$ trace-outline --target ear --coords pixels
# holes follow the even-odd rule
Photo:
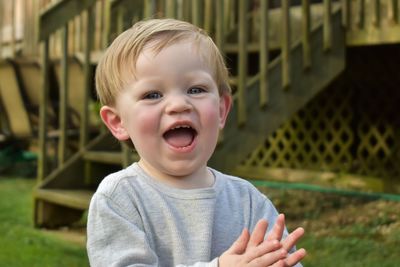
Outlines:
[[[230,95],[227,93],[223,93],[220,97],[220,104],[219,108],[220,112],[220,129],[222,129],[224,128],[227,117],[231,108],[232,103],[232,99]]]
[[[130,139],[129,138],[129,134],[128,133],[122,124],[121,118],[120,117],[116,109],[109,106],[102,106],[100,110],[100,115],[102,120],[109,130],[110,130],[114,137],[121,141]]]

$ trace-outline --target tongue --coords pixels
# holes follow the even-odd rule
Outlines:
[[[180,128],[172,130],[171,130],[165,133],[164,137],[167,143],[175,147],[185,147],[191,144],[194,138],[194,134],[192,129],[186,128]]]

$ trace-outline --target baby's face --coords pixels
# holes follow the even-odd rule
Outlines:
[[[158,54],[148,48],[144,49],[137,61],[135,71],[135,80],[130,83],[117,98],[116,109],[121,120],[122,129],[133,142],[141,158],[140,162],[152,176],[166,179],[176,179],[195,175],[200,176],[206,171],[206,165],[215,148],[219,131],[224,125],[231,101],[229,96],[225,95],[220,96],[213,74],[213,70],[203,61],[190,42],[182,41],[164,48]]]

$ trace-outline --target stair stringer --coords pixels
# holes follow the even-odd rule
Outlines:
[[[37,189],[56,188],[68,189],[79,188],[88,188],[95,187],[99,184],[95,182],[88,183],[86,179],[84,154],[86,151],[97,150],[108,150],[114,146],[117,150],[121,145],[107,132],[103,132],[89,143],[85,148],[80,150],[72,156],[61,166],[48,175],[38,186]],[[109,166],[105,165],[103,169],[101,166],[96,166],[97,168],[92,168],[90,175],[90,181],[99,181],[110,172]]]
[[[246,107],[247,121],[240,128],[237,123],[237,116],[238,108],[234,106],[229,116],[225,127],[223,140],[217,147],[209,162],[210,166],[227,173],[233,173],[236,167],[255,149],[265,141],[266,137],[274,131],[337,77],[345,68],[345,32],[342,26],[342,15],[340,9],[332,15],[332,43],[329,51],[323,51],[323,29],[322,24],[314,29],[311,33],[311,69],[303,70],[302,47],[300,42],[293,46],[290,53],[291,62],[290,85],[289,89],[284,89],[281,82],[282,72],[281,57],[271,63],[269,67],[269,102],[265,108],[261,108],[259,102],[259,79],[246,91]]]

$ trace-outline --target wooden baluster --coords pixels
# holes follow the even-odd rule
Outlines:
[[[111,0],[105,0],[104,4],[103,15],[103,25],[104,29],[103,30],[103,34],[102,39],[103,49],[105,49],[108,47],[110,39],[111,27],[110,28],[111,8]]]
[[[39,184],[44,179],[47,174],[48,159],[47,158],[47,123],[48,119],[47,110],[48,105],[49,85],[49,40],[48,38],[42,42],[41,56],[42,74],[42,89],[40,93],[39,119],[39,124],[38,145],[39,149],[38,156],[37,181]]]
[[[345,25],[347,29],[347,31],[350,31],[352,27],[352,7],[351,0],[344,0],[345,2],[345,4],[343,5],[345,9]]]
[[[260,85],[259,89],[260,99],[260,106],[265,107],[268,102],[268,72],[269,56],[268,35],[269,31],[268,16],[269,9],[268,0],[261,0],[260,21],[260,27],[261,31],[260,36],[260,63],[259,61],[260,67]]]
[[[62,29],[62,46],[61,69],[60,97],[59,116],[59,123],[60,133],[58,145],[58,166],[62,166],[66,159],[67,130],[68,127],[67,122],[68,97],[68,39],[69,41],[68,34],[68,29],[69,27],[67,22]]]
[[[216,28],[215,26],[216,32],[215,36],[216,44],[222,53],[223,53],[224,49],[225,33],[224,28],[224,2],[222,1],[216,1]]]
[[[223,0],[224,2],[224,11],[223,9],[224,17],[224,23],[223,28],[224,26],[224,31],[227,32],[230,30],[230,25],[232,18],[232,16],[231,16],[233,12],[231,11],[234,11],[233,6],[232,0]]]
[[[165,12],[166,16],[166,17],[171,18],[175,18],[176,16],[176,0],[166,0]]]
[[[195,25],[200,27],[202,25],[201,6],[200,0],[193,0],[192,3],[192,23]]]
[[[381,11],[380,0],[374,0],[373,5],[374,3],[374,24],[376,27],[380,27],[381,23]]]
[[[180,20],[184,20],[184,9],[182,0],[174,0],[176,1],[176,5],[175,18],[179,19]]]
[[[213,8],[213,5],[214,1],[210,0],[205,0],[204,13],[203,23],[204,22],[203,28],[205,29],[206,33],[207,31],[210,35],[212,31]]]
[[[328,51],[331,49],[332,43],[332,1],[330,0],[324,0],[324,12],[323,17],[324,15],[323,28],[323,47],[324,51]]]
[[[290,80],[290,46],[291,42],[290,33],[290,18],[289,9],[290,5],[289,0],[282,0],[281,11],[282,9],[282,38],[281,43],[282,41],[281,47],[282,69],[282,85],[283,89],[288,89],[290,85],[291,81]]]
[[[308,0],[303,0],[302,3],[302,37],[303,59],[303,68],[308,70],[311,66],[311,55],[310,40],[311,22],[310,5],[310,1]]]
[[[95,5],[96,10],[95,11],[95,27],[94,31],[95,39],[95,50],[100,50],[102,47],[101,41],[102,25],[102,1],[97,1]]]
[[[247,49],[248,37],[247,33],[248,29],[247,24],[247,19],[246,17],[248,9],[247,6],[248,1],[244,0],[239,0],[239,33],[238,48],[239,46],[238,73],[239,76],[238,81],[238,93],[237,91],[238,99],[238,123],[241,127],[246,121],[246,90],[248,62],[247,57]]]
[[[73,54],[75,51],[75,45],[74,43],[75,39],[74,37],[75,33],[75,29],[74,20],[70,20],[68,23],[68,31],[67,33],[69,37],[68,38],[68,54]]]
[[[11,1],[11,33],[10,37],[11,37],[10,41],[10,45],[11,57],[14,57],[16,53],[16,25],[15,10],[15,1]]]
[[[392,18],[393,20],[396,24],[399,23],[400,20],[399,15],[399,5],[398,0],[393,0],[391,1],[392,9]]]
[[[120,5],[118,5],[117,10],[117,23],[116,30],[118,35],[123,32],[124,28],[124,21],[125,11],[126,13],[124,6]]]
[[[360,29],[364,29],[365,25],[365,0],[360,0],[359,9],[359,21],[358,25]]]
[[[85,90],[83,96],[83,100],[84,104],[82,106],[81,116],[80,139],[80,148],[83,149],[88,142],[89,134],[89,123],[90,125],[89,116],[89,97],[92,81],[91,76],[92,78],[91,67],[91,51],[93,43],[92,42],[92,32],[94,28],[94,16],[93,7],[89,7],[85,12],[86,12],[85,16],[86,20],[85,38],[84,63],[84,77],[85,87],[84,85]]]
[[[35,22],[33,26],[32,39],[33,40],[32,45],[32,49],[36,55],[39,55],[42,50],[41,48],[40,50],[40,45],[38,41],[37,40],[37,36],[39,36],[39,23],[40,11],[39,0],[33,0],[33,15],[31,16],[35,18]]]
[[[144,18],[146,19],[151,18],[154,14],[154,1],[152,0],[145,0],[144,3]]]
[[[0,0],[0,61],[3,57],[2,55],[3,53],[3,39],[4,17],[4,7],[3,0]]]

